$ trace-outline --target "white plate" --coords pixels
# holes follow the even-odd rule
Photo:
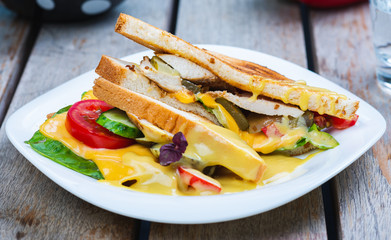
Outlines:
[[[213,196],[199,196],[195,197],[155,195],[118,188],[99,183],[93,179],[68,169],[36,153],[24,141],[29,139],[44,121],[47,114],[79,100],[82,92],[91,89],[96,74],[92,71],[86,73],[50,91],[27,104],[14,113],[7,121],[6,130],[9,139],[24,156],[43,173],[63,188],[82,199],[104,209],[123,215],[135,218],[157,222],[186,224],[219,222],[241,218],[264,212],[287,203],[309,192],[339,173],[368,150],[383,135],[386,125],[385,121],[381,114],[361,99],[344,89],[318,75],[292,63],[259,52],[226,46],[202,45],[202,47],[234,57],[252,61],[268,67],[286,76],[296,80],[303,79],[310,85],[327,88],[346,95],[350,98],[360,100],[360,106],[358,113],[360,117],[356,125],[343,131],[333,131],[332,135],[339,141],[340,145],[334,149],[322,152],[300,167],[300,171],[293,172],[289,180],[281,183],[268,185],[259,189],[239,193]],[[138,62],[146,55],[151,55],[152,51],[146,51],[123,58],[130,61]]]

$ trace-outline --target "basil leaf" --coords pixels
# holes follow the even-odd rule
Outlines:
[[[31,139],[25,142],[31,146],[33,150],[57,163],[75,171],[85,175],[99,180],[104,178],[99,169],[93,161],[85,159],[77,155],[60,142],[49,138],[43,135],[40,131],[36,131]]]
[[[53,117],[58,114],[60,114],[66,112],[70,109],[72,105],[68,105],[68,106],[62,108],[55,113],[52,117]]]

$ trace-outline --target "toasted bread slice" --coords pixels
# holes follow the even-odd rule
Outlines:
[[[179,101],[174,97],[167,95],[168,93],[162,90],[158,85],[147,78],[143,75],[137,65],[118,59],[103,55],[99,64],[95,71],[102,77],[118,85],[138,93],[146,95],[167,104],[184,111],[191,112],[207,119],[215,124],[220,125],[215,116],[207,111],[201,104],[197,102],[186,104]]]
[[[167,32],[157,28],[142,21],[125,14],[120,14],[116,24],[115,31],[129,38],[138,43],[158,52],[175,54],[191,61],[205,68],[213,73],[222,80],[237,88],[253,93],[254,96],[263,95],[275,99],[281,100],[286,103],[297,105],[303,110],[309,110],[342,118],[348,119],[353,117],[359,106],[359,102],[354,100],[349,99],[343,95],[320,88],[316,88],[295,82],[277,75],[273,77],[262,74],[259,70],[263,66],[259,66],[254,70],[255,65],[250,64],[252,70],[248,71],[248,63],[244,62],[240,63],[241,60],[235,60],[225,57],[220,54],[214,54],[199,48]]]
[[[210,51],[206,49],[202,49],[215,57],[217,57],[224,62],[228,64],[239,71],[250,75],[255,75],[267,78],[291,83],[295,81],[288,78],[264,66],[247,61],[238,59],[221,54],[216,52]]]
[[[266,167],[265,163],[259,155],[251,148],[236,134],[229,130],[206,121],[194,114],[182,111],[168,105],[150,97],[131,91],[127,89],[102,78],[97,78],[92,91],[96,97],[135,116],[140,120],[145,120],[160,128],[172,134],[182,132],[186,138],[189,144],[186,151],[202,160],[206,166],[220,165],[225,167],[244,179],[252,181],[258,181],[261,177]]]

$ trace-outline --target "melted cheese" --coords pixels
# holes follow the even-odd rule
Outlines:
[[[255,150],[264,154],[270,153],[280,148],[292,146],[300,139],[307,134],[306,128],[302,127],[297,127],[299,128],[290,129],[281,137],[276,136],[274,137],[268,137],[262,132],[249,134],[247,131],[240,132],[240,137],[250,146]],[[281,125],[275,122],[275,124],[279,126]]]
[[[220,122],[221,121],[222,121],[222,125],[227,128],[236,133],[239,133],[240,130],[236,122],[229,112],[220,104],[216,102],[214,98],[208,94],[202,94],[198,93],[197,96],[203,103],[206,106],[213,109],[217,109],[217,111],[213,113],[218,115],[220,116],[216,116]]]
[[[299,103],[299,107],[304,111],[308,109],[309,103],[313,92],[318,93],[315,100],[316,104],[318,107],[318,111],[321,115],[326,112],[325,109],[327,109],[327,113],[331,115],[336,115],[340,110],[336,110],[335,106],[339,98],[343,99],[347,99],[346,95],[339,94],[323,88],[308,86],[306,85],[305,81],[299,80],[299,81],[292,83],[287,84],[287,88],[283,94],[280,99],[285,103],[291,103],[290,98],[292,93],[295,92],[294,96],[299,94],[296,92],[300,92]],[[253,95],[249,100],[255,100],[264,90],[267,84],[278,84],[279,80],[268,79],[262,78],[258,76],[253,76],[250,80],[248,86]],[[327,97],[331,99],[330,106],[325,106],[326,101],[322,101],[322,98]]]
[[[94,149],[73,138],[68,132],[65,127],[66,112],[45,121],[40,128],[41,133],[48,137],[61,142],[75,153],[83,158],[91,160],[95,162],[106,180],[100,180],[102,183],[125,188],[124,184],[135,181],[129,188],[133,190],[151,193],[170,195],[183,195],[202,194],[204,193],[181,192],[177,186],[178,177],[175,169],[171,166],[164,167],[159,164],[148,148],[138,144],[133,145],[129,147],[114,150],[108,149]],[[222,193],[231,193],[254,189],[268,183],[276,180],[293,171],[298,166],[304,163],[306,160],[274,155],[263,157],[269,166],[262,178],[258,183],[237,178],[224,176],[215,179],[222,184]],[[197,150],[195,151],[190,148],[185,151],[196,153],[201,157],[208,155],[208,149],[213,152],[214,145],[206,144],[202,145],[203,133],[198,133],[195,128],[192,134],[196,140],[200,140],[199,144],[194,146]],[[225,150],[219,152],[219,156],[215,155],[210,155],[216,159],[224,158]],[[210,129],[218,127],[210,124]],[[244,163],[240,161],[237,161],[238,166]],[[231,134],[235,134],[233,132],[223,129]],[[242,141],[233,136],[236,141]],[[217,159],[215,163],[218,163]]]
[[[244,179],[254,181],[258,181],[262,175],[266,166],[261,157],[250,147],[235,133],[225,128],[206,122],[200,122],[197,126],[188,131],[185,135],[189,144],[185,152],[186,156],[204,163],[205,167],[210,166],[219,165],[224,166]]]
[[[250,80],[249,86],[251,91],[253,95],[252,96],[252,97],[248,100],[253,101],[257,100],[258,96],[261,94],[264,89],[266,85],[266,82],[260,79],[262,78],[259,77],[254,75]]]
[[[90,90],[85,92],[82,94],[82,96],[81,100],[96,99],[98,99],[98,98],[94,96],[93,91],[94,90]]]
[[[192,103],[196,101],[194,94],[188,91],[176,91],[178,92],[170,93],[170,95],[174,97],[179,101],[186,104]]]
[[[280,148],[292,146],[300,139],[307,134],[307,128],[303,126],[292,129],[289,126],[289,120],[284,118],[283,123],[275,123],[279,129],[284,135],[281,137],[276,136],[272,137],[268,137],[262,132],[250,134],[248,131],[241,131],[233,117],[229,113],[221,104],[216,103],[213,97],[208,94],[197,94],[197,97],[200,98],[203,104],[210,108],[219,110],[216,113],[223,115],[216,118],[226,120],[226,124],[222,123],[225,127],[236,133],[251,147],[256,151],[266,154],[270,153]]]

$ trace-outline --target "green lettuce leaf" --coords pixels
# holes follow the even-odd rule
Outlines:
[[[49,138],[43,135],[40,131],[36,131],[31,139],[25,142],[31,146],[33,150],[57,163],[62,165],[68,168],[80,173],[93,178],[99,180],[104,178],[96,164],[92,160],[87,160],[77,155],[60,142]],[[59,115],[59,112],[55,113]]]

